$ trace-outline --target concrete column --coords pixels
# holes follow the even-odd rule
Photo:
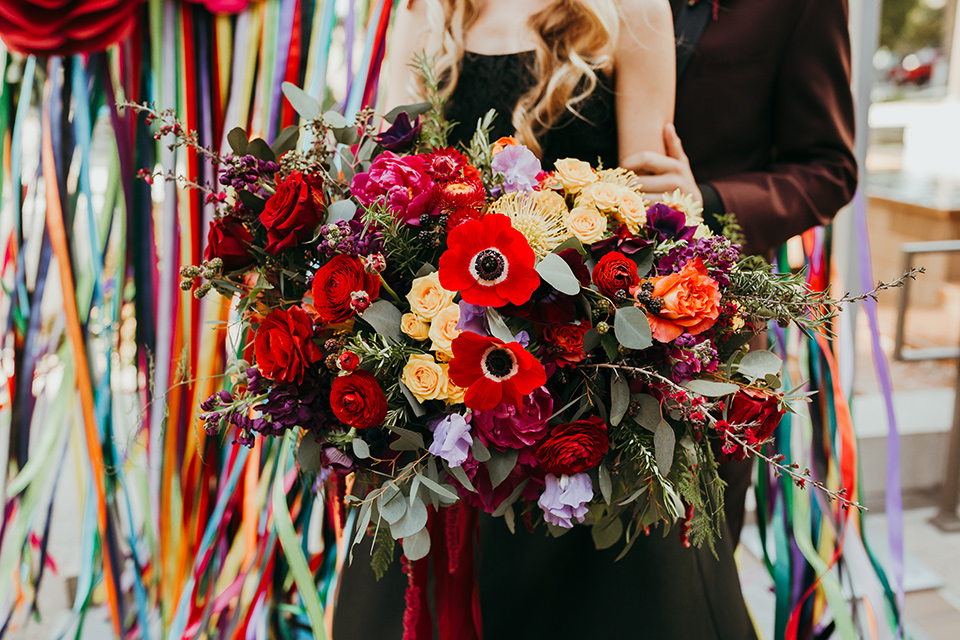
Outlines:
[[[948,86],[947,99],[953,101],[960,102],[960,11],[957,6],[957,1],[953,0],[952,8],[953,18],[953,24],[951,33],[948,41],[950,46],[948,68]]]

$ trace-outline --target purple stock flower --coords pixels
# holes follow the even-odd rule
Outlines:
[[[481,439],[487,444],[506,449],[517,449],[534,444],[545,434],[549,427],[547,422],[553,412],[553,399],[546,387],[541,387],[525,397],[519,410],[514,405],[502,403],[490,411],[473,413],[473,423]]]
[[[689,381],[702,371],[712,372],[717,370],[719,364],[717,351],[711,340],[704,335],[694,336],[683,334],[672,343],[668,360],[672,365],[670,378],[678,384]]]
[[[375,255],[382,252],[384,243],[384,236],[381,231],[370,229],[359,219],[347,220],[338,220],[334,223],[322,225],[320,231],[319,251],[326,257],[331,257],[339,253],[354,257]]]
[[[582,523],[588,510],[587,505],[593,498],[593,491],[592,482],[588,473],[582,472],[572,476],[547,474],[545,478],[546,486],[538,501],[538,505],[543,509],[545,521],[556,526],[567,528],[572,528],[574,519],[578,522]]]
[[[491,164],[491,170],[495,173],[501,173],[504,177],[501,187],[506,194],[518,191],[531,191],[538,183],[538,176],[542,170],[541,163],[534,153],[524,146],[511,144],[495,155]]]
[[[433,441],[428,449],[430,453],[443,459],[452,467],[459,467],[467,460],[472,440],[470,433],[470,424],[464,416],[457,414],[452,414],[444,417],[432,426],[433,434]]]
[[[419,136],[422,128],[420,116],[416,117],[413,123],[411,123],[407,112],[401,112],[395,119],[392,125],[376,137],[375,140],[386,149],[395,152],[401,152],[411,148]]]

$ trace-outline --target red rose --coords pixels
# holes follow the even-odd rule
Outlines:
[[[318,270],[314,277],[312,288],[314,306],[323,322],[327,324],[338,324],[344,322],[354,315],[355,300],[363,296],[353,296],[354,293],[365,292],[370,300],[375,300],[379,293],[380,284],[379,275],[367,273],[361,261],[357,258],[339,254]]]
[[[583,342],[584,335],[589,331],[592,325],[588,322],[582,322],[577,324],[547,325],[543,331],[543,339],[553,350],[557,357],[557,366],[563,366],[580,362],[585,357]]]
[[[254,342],[255,353],[258,368],[265,377],[282,382],[302,384],[305,370],[313,363],[322,358],[322,352],[312,340],[314,334],[312,320],[300,307],[292,307],[288,310],[276,309],[268,314],[257,331]]]
[[[64,55],[102,51],[114,43],[128,38],[134,29],[141,5],[141,0],[3,0],[0,4],[0,35],[5,43],[14,50],[39,56]]]
[[[536,455],[541,467],[546,471],[558,475],[573,475],[597,466],[608,449],[609,443],[606,424],[599,417],[593,416],[588,419],[555,426],[538,448]]]
[[[593,269],[592,278],[601,293],[611,299],[616,300],[618,292],[622,291],[626,295],[630,295],[632,289],[638,285],[640,281],[636,264],[620,252],[611,252],[606,254],[601,258]]]
[[[253,239],[250,233],[237,218],[230,216],[212,221],[208,234],[208,241],[205,253],[205,260],[220,258],[223,262],[225,271],[235,271],[243,269],[252,264],[254,260],[250,250],[250,244]]]
[[[381,425],[386,417],[387,409],[387,402],[385,396],[376,379],[371,373],[363,370],[357,370],[349,375],[336,377],[333,383],[330,399],[332,409],[336,417],[345,424],[360,429]]]
[[[769,438],[785,413],[780,407],[777,397],[763,392],[749,389],[741,389],[733,398],[728,408],[726,421],[732,425],[742,425],[753,424],[749,428],[757,444],[761,443]]]
[[[313,177],[305,177],[298,171],[293,171],[267,201],[264,211],[260,214],[259,219],[266,229],[268,240],[266,251],[273,255],[297,245],[311,237],[323,218],[323,201],[318,179]]]

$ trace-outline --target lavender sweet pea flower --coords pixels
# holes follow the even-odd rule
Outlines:
[[[573,528],[573,519],[582,524],[588,509],[586,504],[592,500],[593,496],[592,482],[588,473],[582,472],[571,476],[564,475],[559,477],[553,474],[547,474],[545,478],[546,487],[537,504],[543,509],[545,519],[548,523],[565,528]]]
[[[486,308],[482,306],[472,305],[462,300],[458,302],[460,310],[460,317],[455,327],[458,331],[469,331],[482,336],[490,336],[489,325],[486,316]]]
[[[528,148],[518,145],[512,145],[506,147],[494,156],[491,166],[492,172],[504,174],[504,181],[500,186],[506,194],[518,191],[531,191],[538,183],[537,176],[541,173],[542,169],[540,161]]]
[[[466,418],[458,414],[452,414],[444,417],[432,426],[433,434],[433,441],[428,449],[430,453],[443,459],[452,467],[457,467],[463,464],[467,459],[470,447],[473,441],[470,431],[470,424]]]
[[[408,112],[401,112],[395,119],[392,125],[376,137],[375,140],[386,149],[395,152],[400,152],[405,151],[413,146],[421,132],[422,126],[420,116],[417,116],[415,120],[411,124]]]

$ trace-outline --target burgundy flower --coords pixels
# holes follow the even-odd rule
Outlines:
[[[293,171],[277,188],[276,192],[271,196],[259,218],[266,229],[268,241],[266,251],[273,255],[290,248],[295,247],[312,236],[323,218],[322,206],[323,202],[319,181],[315,176],[304,176],[300,171]]]
[[[536,455],[541,467],[547,472],[559,475],[573,475],[590,469],[598,465],[609,447],[607,426],[599,417],[593,416],[588,419],[556,426],[538,448]]]
[[[590,249],[594,257],[598,259],[604,255],[613,251],[619,252],[629,256],[654,245],[653,241],[638,237],[632,234],[625,224],[619,226],[615,234],[609,238],[602,240],[591,245]]]
[[[633,288],[639,284],[640,280],[636,263],[619,252],[612,252],[603,256],[594,268],[592,275],[593,280],[602,294],[613,300],[617,300],[620,293],[625,296],[631,294]]]
[[[686,216],[681,212],[675,210],[661,203],[657,203],[647,210],[647,226],[655,230],[660,237],[666,240],[691,240],[696,232],[696,226],[686,226]]]
[[[211,223],[208,235],[208,241],[204,259],[220,258],[223,262],[225,271],[235,271],[243,269],[252,264],[254,260],[250,250],[252,235],[235,216],[226,216]]]
[[[566,295],[556,290],[552,285],[541,279],[540,284],[534,291],[527,302],[521,305],[506,305],[500,309],[501,314],[515,317],[524,318],[539,324],[563,324],[573,322],[576,318],[578,296]],[[585,265],[581,255],[576,249],[566,249],[557,253],[571,268],[575,276],[583,287],[590,286],[590,272]]]
[[[413,146],[420,134],[422,127],[421,121],[418,115],[412,124],[410,121],[409,116],[406,112],[401,112],[396,118],[391,126],[376,137],[375,140],[382,146],[389,151],[398,152],[406,151]]]
[[[64,55],[102,51],[114,43],[128,38],[134,30],[142,0],[3,0],[0,4],[0,36],[10,49],[39,56]]]

